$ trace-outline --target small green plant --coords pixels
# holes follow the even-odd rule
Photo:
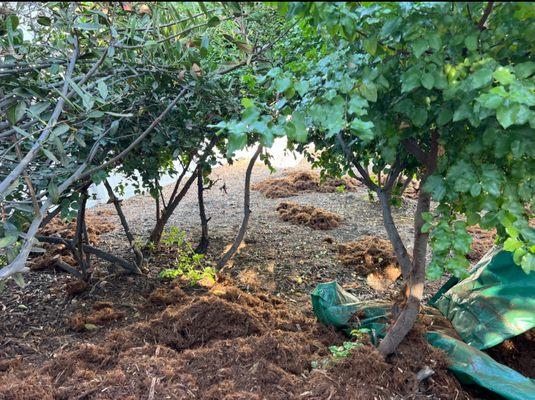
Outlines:
[[[334,359],[337,360],[348,357],[352,349],[357,348],[362,346],[362,343],[358,342],[345,342],[340,346],[335,346],[335,345],[328,347],[331,352]]]
[[[175,267],[162,270],[159,274],[160,279],[172,279],[179,278],[183,279],[193,286],[201,283],[205,285],[214,285],[216,272],[213,268],[203,266],[202,262],[205,257],[201,254],[195,253],[191,245],[186,238],[186,233],[178,228],[173,226],[165,233],[162,239],[162,243],[169,246],[177,246],[179,249],[179,253],[175,261]]]
[[[344,184],[342,184],[336,187],[337,194],[338,193],[344,193],[346,188]]]

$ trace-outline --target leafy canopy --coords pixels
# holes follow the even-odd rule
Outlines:
[[[430,148],[432,132],[439,135],[439,154],[437,166],[422,186],[438,204],[433,212],[425,215],[424,231],[429,231],[434,256],[427,270],[429,277],[437,279],[445,270],[461,277],[465,274],[468,262],[465,256],[469,251],[472,239],[465,228],[477,224],[486,229],[496,227],[506,250],[514,252],[514,259],[527,273],[535,268],[535,232],[529,226],[535,199],[535,64],[532,60],[535,41],[535,5],[528,3],[497,3],[487,14],[487,3],[321,3],[276,3],[281,11],[298,22],[293,32],[279,48],[281,63],[267,73],[254,79],[257,97],[242,100],[242,118],[220,123],[217,127],[229,132],[229,145],[238,149],[245,143],[247,135],[258,135],[263,143],[269,146],[275,136],[287,135],[291,142],[307,150],[312,143],[317,152],[310,154],[316,165],[330,172],[352,171],[339,143],[340,136],[348,146],[354,159],[365,168],[370,168],[376,177],[389,175],[394,165],[401,166],[401,175],[425,178],[424,164],[406,144],[413,144],[424,153]]]

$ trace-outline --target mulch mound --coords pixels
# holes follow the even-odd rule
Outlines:
[[[466,257],[472,262],[477,262],[493,247],[496,236],[496,230],[494,229],[490,231],[484,230],[477,225],[475,226],[467,227],[467,232],[472,236],[473,240],[471,247],[471,251]]]
[[[374,288],[380,290],[397,280],[401,273],[401,269],[396,257],[392,246],[389,241],[373,236],[366,236],[358,241],[339,244],[338,248],[339,258],[344,265],[354,267],[358,275],[367,277],[368,284]]]
[[[301,192],[315,192],[328,193],[337,192],[339,187],[343,186],[344,191],[356,191],[357,187],[361,186],[360,182],[353,178],[346,176],[342,178],[337,178],[327,177],[324,182],[321,182],[319,173],[311,171],[300,171],[289,174],[282,178],[274,178],[263,181],[252,186],[253,189],[259,191],[265,196],[269,198],[282,198],[294,196]]]
[[[535,329],[531,329],[531,330],[505,341],[495,347],[485,350],[495,360],[519,372],[525,376],[535,380]]]
[[[171,303],[164,311],[155,313],[149,320],[114,329],[95,337],[96,343],[82,343],[56,350],[44,365],[30,367],[24,363],[16,363],[0,375],[0,399],[158,399],[173,398],[233,400],[240,399],[317,399],[430,398],[464,398],[454,378],[446,373],[441,353],[430,348],[419,334],[410,337],[410,341],[401,346],[397,355],[385,362],[371,345],[363,345],[343,362],[331,362],[327,368],[311,369],[312,362],[330,358],[329,345],[342,344],[343,336],[288,308],[278,299],[269,295],[253,296],[234,287],[217,284],[209,291],[195,297],[182,292],[165,299]],[[416,373],[425,366],[433,367],[435,374],[423,382],[416,380]],[[160,293],[147,300],[148,305],[163,297]],[[108,308],[106,304],[96,307],[102,310]]]
[[[46,243],[41,243],[38,245],[46,250],[44,254],[36,257],[32,257],[28,265],[31,270],[42,270],[54,267],[58,261],[62,261],[71,266],[76,266],[77,264],[70,251],[66,246]],[[90,245],[98,245],[101,235],[112,231],[116,229],[116,225],[108,220],[105,215],[100,213],[96,214],[86,214],[86,222],[88,238]],[[39,230],[39,235],[50,236],[56,236],[65,239],[73,239],[76,234],[76,218],[72,221],[68,222],[56,217],[44,227]]]
[[[283,221],[290,222],[297,225],[304,225],[317,230],[329,230],[338,227],[343,218],[339,215],[326,210],[309,205],[300,205],[294,202],[287,201],[289,202],[281,202],[276,209],[279,213],[280,217]]]

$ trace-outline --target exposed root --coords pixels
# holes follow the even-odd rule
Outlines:
[[[304,225],[317,230],[329,230],[338,227],[342,220],[341,216],[323,209],[308,205],[300,205],[296,203],[287,201],[289,202],[281,202],[276,208],[282,220],[288,222],[299,225]]]
[[[328,193],[335,192],[339,190],[350,191],[355,191],[360,184],[356,179],[346,176],[342,178],[337,178],[327,177],[324,182],[321,182],[319,173],[311,171],[301,171],[288,174],[286,177],[269,179],[253,185],[252,188],[259,191],[265,196],[269,198],[282,198],[294,196],[301,192],[317,192]]]

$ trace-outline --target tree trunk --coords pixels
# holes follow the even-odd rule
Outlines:
[[[158,220],[149,237],[149,241],[156,245],[160,242],[164,229],[169,219],[178,205],[189,189],[197,177],[198,173],[198,170],[195,171],[186,182],[181,190],[173,201],[168,204],[168,207],[163,210],[162,211]]]
[[[247,168],[245,177],[244,194],[244,214],[241,226],[239,231],[231,247],[223,256],[218,263],[216,267],[219,271],[227,263],[237,250],[244,238],[248,223],[251,211],[250,210],[250,184],[252,171],[255,163],[263,148],[263,146],[259,145],[256,151],[251,159]]]
[[[167,205],[167,207],[162,210],[160,217],[157,221],[155,226],[150,234],[149,241],[156,245],[160,242],[164,229],[169,219],[197,177],[198,173],[198,169],[195,169],[195,171],[188,179],[179,193],[174,196],[172,195]],[[219,138],[215,135],[207,145],[202,156],[198,161],[198,165],[204,163],[207,157],[209,156],[212,149],[217,143]],[[178,189],[178,184],[182,178],[186,171],[183,171],[183,175],[179,179],[175,187],[174,194]]]
[[[198,191],[198,196],[199,214],[201,222],[201,229],[202,229],[200,242],[199,243],[195,250],[196,253],[201,254],[206,253],[209,243],[208,224],[209,219],[206,215],[204,203],[204,189],[203,178],[202,165],[199,165],[198,168],[197,185]]]
[[[79,207],[76,224],[76,230],[75,237],[73,242],[74,244],[73,253],[81,269],[82,273],[82,280],[87,281],[89,277],[88,272],[89,266],[85,257],[84,250],[84,238],[85,212],[86,204],[88,196],[87,193],[87,185],[82,190],[81,196],[79,202]]]
[[[395,322],[381,342],[378,349],[384,357],[394,352],[397,347],[413,327],[419,313],[420,305],[424,291],[426,263],[426,254],[429,234],[422,232],[422,228],[425,222],[422,215],[430,210],[431,196],[423,190],[420,189],[414,223],[415,234],[414,238],[413,257],[407,289],[408,290],[406,303]],[[421,180],[420,187],[421,189],[428,177],[436,170],[438,151],[438,141],[439,135],[437,131],[433,131],[431,135],[430,148],[429,152],[420,157],[425,167],[425,172]],[[421,153],[421,148],[415,149]]]
[[[389,238],[401,268],[404,280],[410,280],[410,272],[412,265],[410,258],[393,219],[391,211],[389,195],[379,187],[376,191],[382,210],[383,222]]]
[[[128,240],[131,248],[135,256],[136,264],[138,268],[141,268],[143,263],[143,255],[141,251],[136,246],[134,237],[131,232],[125,216],[122,210],[119,199],[115,195],[111,186],[107,180],[105,180],[104,184],[109,196],[113,203],[115,207],[117,213],[120,219],[123,229]]]
[[[385,337],[381,342],[379,346],[379,350],[382,355],[386,356],[394,352],[397,347],[413,327],[419,313],[420,305],[423,296],[425,279],[426,255],[428,238],[428,234],[420,231],[424,223],[422,214],[429,211],[430,205],[430,196],[422,191],[419,196],[417,208],[415,216],[415,232],[413,256],[412,266],[408,282],[408,297],[404,306],[401,312]]]

